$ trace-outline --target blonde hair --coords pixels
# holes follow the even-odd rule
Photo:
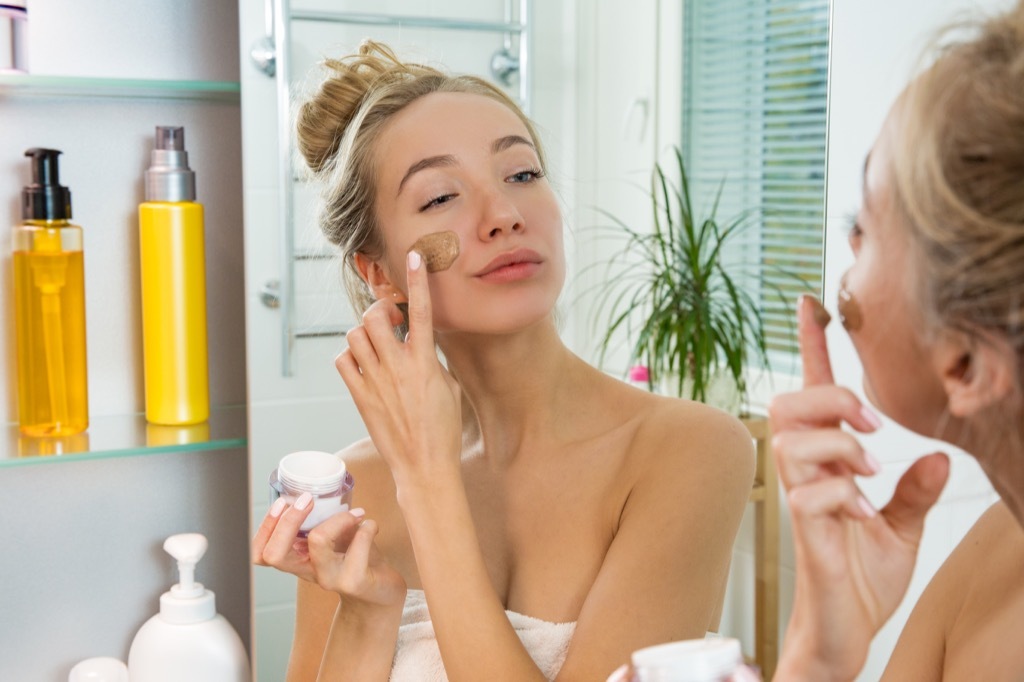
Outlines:
[[[393,116],[420,98],[433,93],[467,93],[490,98],[508,107],[525,125],[538,152],[542,168],[545,164],[540,142],[533,125],[513,100],[495,86],[480,78],[466,75],[449,75],[429,66],[403,62],[384,44],[369,40],[360,45],[358,53],[338,60],[328,59],[324,63],[330,73],[315,95],[301,105],[297,118],[298,147],[310,169],[324,185],[318,220],[325,237],[342,250],[344,282],[354,309],[359,315],[376,300],[355,267],[353,256],[358,252],[376,260],[384,255],[385,243],[375,212],[377,181],[375,143]]]
[[[1012,10],[976,26],[973,37],[942,46],[938,59],[905,91],[899,138],[892,162],[896,201],[919,257],[914,261],[925,313],[935,329],[954,328],[980,339],[993,332],[1005,335],[1020,353],[1024,348],[1024,78],[1024,0]]]

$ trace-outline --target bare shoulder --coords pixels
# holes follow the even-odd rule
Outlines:
[[[685,479],[692,486],[710,487],[708,494],[733,494],[746,498],[753,482],[755,463],[753,441],[749,431],[739,418],[716,408],[698,402],[652,395],[646,408],[647,414],[635,438],[633,456],[638,458],[646,474],[673,479],[677,484]]]
[[[354,479],[353,504],[365,508],[370,516],[376,518],[390,511],[394,504],[395,496],[394,483],[389,469],[379,454],[371,439],[367,438],[355,442],[337,453],[345,462],[348,470]]]
[[[1018,631],[1024,624],[1024,588],[1019,580],[1019,568],[1024,562],[1024,532],[1004,503],[1000,501],[989,507],[972,527],[938,570],[918,600],[898,641],[885,675],[886,680],[904,680],[908,674],[928,673],[930,679],[971,679],[962,669],[978,673],[977,661],[988,658],[991,665],[1021,665],[1020,655],[1011,661],[998,661],[999,656],[979,655],[991,651],[991,637],[998,638],[1009,629]]]

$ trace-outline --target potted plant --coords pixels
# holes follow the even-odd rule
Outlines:
[[[602,264],[608,270],[597,288],[597,321],[605,324],[599,338],[600,365],[623,331],[630,342],[630,363],[648,367],[650,387],[658,386],[679,396],[707,402],[713,385],[724,380],[733,394],[732,405],[724,406],[737,412],[748,400],[745,370],[750,359],[759,359],[766,369],[770,367],[765,327],[758,301],[736,281],[750,270],[742,265],[723,265],[723,250],[732,245],[757,216],[751,210],[721,221],[716,215],[724,183],[720,184],[709,211],[701,219],[696,215],[681,151],[674,149],[678,186],[672,183],[661,164],[656,164],[652,176],[650,195],[654,229],[637,229],[605,211],[600,212],[614,222],[610,235],[625,242],[617,253],[641,257],[642,265],[626,274],[611,271],[623,262],[617,258]]]

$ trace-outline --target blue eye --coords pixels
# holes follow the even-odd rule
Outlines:
[[[512,175],[506,180],[516,184],[530,183],[540,178],[544,177],[544,172],[538,169],[529,169],[531,170],[522,171]]]

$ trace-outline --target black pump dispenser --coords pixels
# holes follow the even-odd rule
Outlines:
[[[58,157],[63,152],[53,149],[33,148],[26,151],[24,155],[32,158],[32,183],[22,189],[22,217],[26,220],[65,220],[71,218],[71,194],[69,188],[59,185],[59,170]]]

